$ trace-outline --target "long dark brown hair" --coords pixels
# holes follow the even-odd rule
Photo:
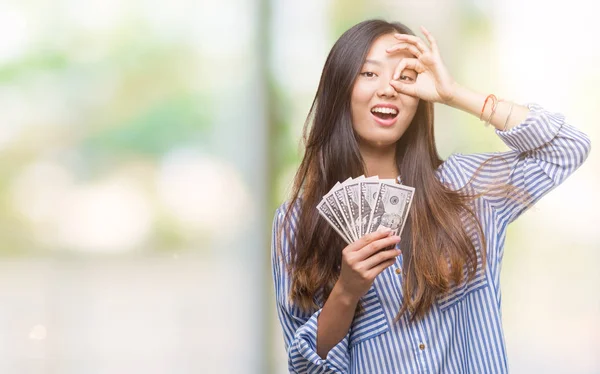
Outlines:
[[[294,185],[284,222],[289,222],[292,209],[299,207],[299,215],[287,260],[287,269],[291,278],[290,300],[305,310],[316,309],[315,296],[321,292],[327,298],[339,276],[342,250],[346,244],[319,215],[316,207],[321,198],[339,181],[365,174],[365,167],[352,125],[351,110],[351,95],[353,86],[373,42],[382,35],[393,33],[415,34],[401,23],[391,23],[380,20],[370,20],[359,23],[345,32],[332,47],[324,66],[317,92],[305,124],[303,138],[305,153],[294,180]],[[436,175],[436,170],[443,162],[438,155],[434,139],[433,116],[433,104],[420,99],[414,119],[396,145],[396,161],[404,184],[415,187],[411,213],[402,234],[401,246],[404,258],[403,304],[398,316],[409,311],[412,318],[422,317],[431,307],[437,297],[449,291],[452,286],[475,276],[479,255],[485,265],[485,239],[481,226],[471,204],[476,196],[461,189],[453,190],[441,183]],[[475,228],[477,247],[473,242],[472,230],[467,231],[465,227]],[[289,230],[292,225],[283,224]]]

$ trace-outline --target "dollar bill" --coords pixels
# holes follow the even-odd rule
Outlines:
[[[335,196],[335,189],[331,193],[325,196],[325,200],[327,204],[340,226],[342,230],[345,234],[347,238],[349,238],[352,242],[352,237],[349,233],[346,227],[347,227],[346,221],[344,219],[344,215],[338,205],[337,200]]]
[[[399,235],[404,226],[405,220],[408,214],[414,192],[414,188],[394,183],[384,182],[380,182],[375,201],[372,207],[371,215],[369,221],[367,232],[374,232],[383,227],[392,229],[394,235]]]
[[[395,179],[380,179],[376,176],[367,178],[361,176],[355,179],[349,178],[342,183],[336,183],[317,206],[319,213],[348,244],[355,241],[368,233],[373,232],[384,227],[391,228],[396,235],[401,235],[407,219],[414,193],[414,188],[403,185]]]
[[[371,177],[359,182],[359,188],[360,192],[359,199],[359,225],[360,231],[359,236],[361,237],[368,233],[368,227],[369,221],[371,214],[372,208],[374,205],[376,197],[379,187],[379,182],[377,177]]]
[[[351,243],[350,239],[349,239],[339,223],[328,205],[326,200],[322,200],[317,206],[317,209],[319,213],[345,241],[349,244]]]
[[[411,190],[410,196],[407,204],[405,207],[401,226],[398,235],[402,235],[400,234],[402,233],[408,217],[412,203],[412,202],[414,195],[414,191],[415,191],[413,187],[402,185],[403,186]]]
[[[344,188],[344,184],[343,184],[334,190],[332,195],[338,208],[341,213],[345,226],[344,225],[345,230],[352,240],[353,241],[357,240],[357,235],[354,229],[354,225],[352,224],[352,220],[350,215],[350,211],[349,204],[346,193]]]
[[[354,180],[343,185],[346,196],[348,204],[347,206],[348,208],[350,219],[350,223],[356,236],[356,240],[360,238],[360,230],[359,225],[360,221],[359,212],[359,206],[360,202],[359,197],[360,193],[359,188],[359,180]]]

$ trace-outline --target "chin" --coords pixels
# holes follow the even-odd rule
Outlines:
[[[385,136],[383,136],[373,137],[371,143],[375,144],[379,144],[383,146],[387,146],[392,145],[398,142],[401,138],[404,133],[404,131],[400,132],[402,133],[390,134],[385,134]]]
[[[361,136],[361,134],[355,131],[356,136],[359,143],[362,143],[370,148],[387,148],[396,144],[401,138],[406,130],[398,131],[401,129],[375,129],[367,132],[366,136]]]
[[[376,139],[370,139],[365,142],[370,146],[374,148],[387,148],[396,144],[400,138],[401,137],[397,137],[391,138],[388,137],[384,139],[380,138]]]

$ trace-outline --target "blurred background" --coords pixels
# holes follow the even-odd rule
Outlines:
[[[0,373],[287,373],[281,330],[276,316],[269,260],[271,224],[275,208],[285,200],[301,156],[300,135],[328,51],[341,33],[359,21],[374,17],[401,21],[416,31],[423,24],[436,36],[447,65],[457,81],[474,89],[523,103],[533,102],[566,115],[569,122],[589,134],[595,147],[600,144],[598,88],[600,84],[600,27],[592,0],[572,0],[568,2],[455,0],[406,1],[308,0],[173,0],[165,2],[152,0],[1,0],[0,13]],[[600,155],[594,150],[582,168],[509,228],[502,276],[504,327],[512,373],[600,373],[600,208],[596,194],[600,177]],[[484,128],[476,117],[440,105],[436,106],[436,135],[441,155],[507,149],[490,128]]]

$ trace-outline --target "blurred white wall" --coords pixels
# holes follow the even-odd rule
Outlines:
[[[592,138],[592,151],[586,163],[562,185],[548,195],[509,230],[502,280],[503,292],[503,316],[509,361],[512,370],[517,373],[600,373],[600,274],[595,268],[600,262],[600,233],[596,227],[600,219],[600,199],[595,192],[600,181],[600,155],[597,150],[600,139],[597,89],[600,85],[600,29],[593,2],[582,0],[563,2],[524,2],[512,0],[496,2],[493,11],[496,67],[498,74],[495,84],[502,95],[517,98],[520,102],[535,101],[554,111],[562,112],[570,123],[587,133]]]

